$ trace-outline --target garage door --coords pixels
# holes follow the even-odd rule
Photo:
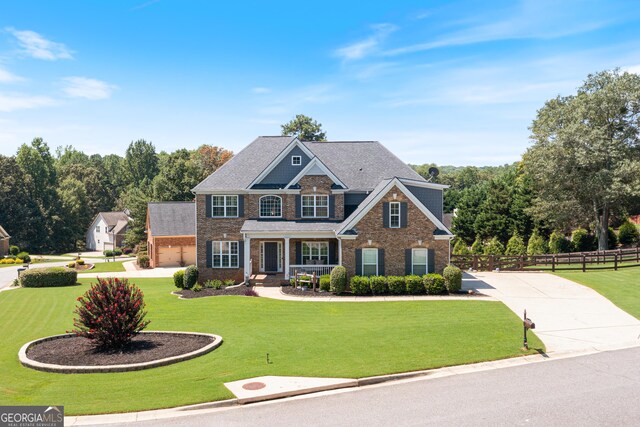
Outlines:
[[[185,246],[181,249],[183,249],[183,258],[186,266],[191,265],[195,265],[196,263],[196,247],[194,246]]]
[[[159,247],[158,266],[161,267],[180,266],[181,256],[181,247]]]

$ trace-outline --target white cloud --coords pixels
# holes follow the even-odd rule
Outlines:
[[[0,68],[0,83],[12,83],[19,82],[24,80],[25,79],[12,73],[4,69]]]
[[[24,53],[34,58],[44,60],[73,59],[72,51],[63,44],[48,40],[38,33],[30,30],[18,30],[11,28],[6,28],[7,31],[13,35],[17,40]]]
[[[387,23],[383,23],[370,26],[374,30],[374,34],[365,39],[343,47],[338,49],[334,52],[336,56],[343,58],[345,60],[352,60],[361,59],[376,51],[380,43],[390,34],[398,29],[395,25]]]
[[[55,105],[56,101],[50,97],[44,96],[35,96],[20,94],[4,94],[0,93],[0,112],[9,112],[17,110],[28,109]]]
[[[255,94],[267,94],[272,92],[273,91],[269,88],[263,87],[255,87],[251,89],[251,92]]]
[[[74,98],[83,98],[93,100],[97,100],[109,98],[117,86],[99,80],[83,77],[68,77],[63,79],[64,85],[63,92],[68,96]]]
[[[640,74],[640,64],[636,64],[638,65],[632,65],[624,67],[622,67],[622,71],[630,73]],[[1,77],[0,80],[1,82]]]

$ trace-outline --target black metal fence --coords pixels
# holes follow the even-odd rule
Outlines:
[[[480,271],[507,270],[524,270],[538,267],[552,271],[561,270],[571,270],[582,271],[602,269],[612,269],[616,270],[620,268],[640,266],[640,247],[602,251],[534,255],[520,255],[516,256],[508,255],[451,255],[451,264],[455,265],[464,270],[472,269]]]

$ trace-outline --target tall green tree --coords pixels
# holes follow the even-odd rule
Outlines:
[[[624,208],[632,198],[640,195],[640,76],[613,70],[589,75],[575,95],[560,97],[547,101],[539,111],[531,127],[533,145],[524,156],[524,165],[538,193],[531,211],[536,217],[549,221],[559,229],[566,229],[568,225],[580,225],[590,220],[595,223],[599,249],[608,249],[607,232],[612,207]]]
[[[192,160],[192,154],[189,150],[181,149],[169,154],[161,157],[159,172],[152,181],[153,193],[153,199],[160,201],[172,200],[177,201],[188,201],[193,200],[193,194],[190,190],[197,185],[200,180],[200,171],[197,167],[196,163]]]
[[[308,116],[302,114],[298,114],[289,122],[281,125],[282,135],[287,136],[295,136],[304,141],[326,141],[326,134],[322,129],[322,125]]]
[[[150,182],[157,175],[159,168],[158,164],[159,160],[154,145],[150,142],[141,139],[130,143],[127,149],[124,161],[124,168],[131,184],[138,186],[146,179]]]

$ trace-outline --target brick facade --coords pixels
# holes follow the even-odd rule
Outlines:
[[[195,246],[196,242],[195,236],[160,236],[156,237],[149,235],[147,243],[148,245],[148,252],[150,259],[151,268],[155,268],[159,259],[159,252],[161,247],[167,247],[169,246],[174,247]]]
[[[435,249],[435,271],[441,273],[448,263],[449,249],[449,242],[445,240],[435,240],[433,234],[436,227],[422,212],[401,190],[394,186],[356,225],[358,235],[356,239],[342,241],[342,262],[347,270],[350,277],[356,274],[356,265],[355,254],[357,248],[385,248],[385,275],[405,275],[405,249],[414,248],[422,248]],[[383,228],[383,203],[392,201],[407,202],[407,227],[394,229],[390,228]],[[396,199],[392,198],[394,193],[398,195]],[[371,246],[367,243],[371,239]],[[418,244],[420,239],[423,244]]]

